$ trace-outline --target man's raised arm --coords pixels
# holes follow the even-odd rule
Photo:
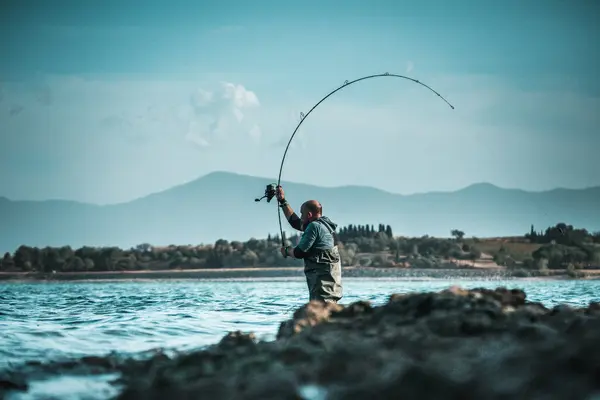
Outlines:
[[[298,217],[285,198],[284,192],[282,187],[278,185],[277,190],[277,197],[279,205],[282,209],[286,219],[292,227],[297,230],[302,231],[303,229],[302,223],[300,217]]]

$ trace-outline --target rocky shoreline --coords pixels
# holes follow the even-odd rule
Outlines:
[[[159,352],[146,359],[126,360],[118,356],[94,357],[49,365],[31,364],[0,378],[0,395],[10,390],[27,390],[27,380],[45,373],[78,373],[84,375],[118,372],[121,376],[113,384],[120,388],[118,399],[208,398],[213,399],[388,399],[395,398],[442,399],[591,399],[600,392],[600,303],[590,303],[588,307],[575,309],[565,305],[551,308],[527,300],[523,290],[500,288],[466,290],[455,287],[436,293],[391,294],[388,303],[375,307],[363,300],[346,306],[313,302],[296,310],[291,319],[281,323],[275,341],[258,342],[252,333],[231,332],[218,343],[205,349],[172,355]]]

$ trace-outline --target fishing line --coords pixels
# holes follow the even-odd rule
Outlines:
[[[366,76],[350,81],[346,80],[343,84],[326,95],[318,102],[305,114],[301,112],[300,115],[300,121],[294,130],[287,144],[281,161],[277,184],[270,184],[266,186],[264,197],[255,199],[256,202],[260,202],[265,197],[269,203],[276,194],[276,188],[280,186],[283,167],[289,147],[298,130],[302,124],[311,113],[317,107],[328,98],[340,90],[353,84],[368,79],[383,77],[389,77],[400,78],[408,80],[423,86],[431,91],[448,104],[451,109],[455,107],[447,101],[443,96],[426,84],[416,79],[402,75],[387,73],[377,74]],[[278,212],[279,226],[282,244],[285,248],[285,236],[282,228],[281,213],[281,207],[278,206]]]

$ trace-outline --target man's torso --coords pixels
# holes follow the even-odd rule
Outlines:
[[[307,227],[304,234],[299,244],[302,250],[308,253],[304,259],[305,269],[312,269],[341,262],[337,244],[337,240],[334,229],[325,219],[322,218],[311,222]],[[306,235],[309,239],[307,240],[314,240],[309,248],[302,242]]]

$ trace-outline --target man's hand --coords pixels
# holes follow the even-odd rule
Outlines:
[[[281,186],[277,186],[276,191],[276,196],[279,202],[281,203],[285,201],[285,196],[283,188]]]
[[[287,258],[288,257],[287,253],[286,249],[287,251],[287,247],[281,247],[280,251],[281,251],[282,256]]]
[[[295,215],[294,211],[286,200],[283,188],[279,185],[276,189],[276,196],[278,200],[280,206],[287,220],[293,228],[299,231],[303,231],[302,224],[299,217]],[[294,214],[294,219],[290,221],[290,217]]]

